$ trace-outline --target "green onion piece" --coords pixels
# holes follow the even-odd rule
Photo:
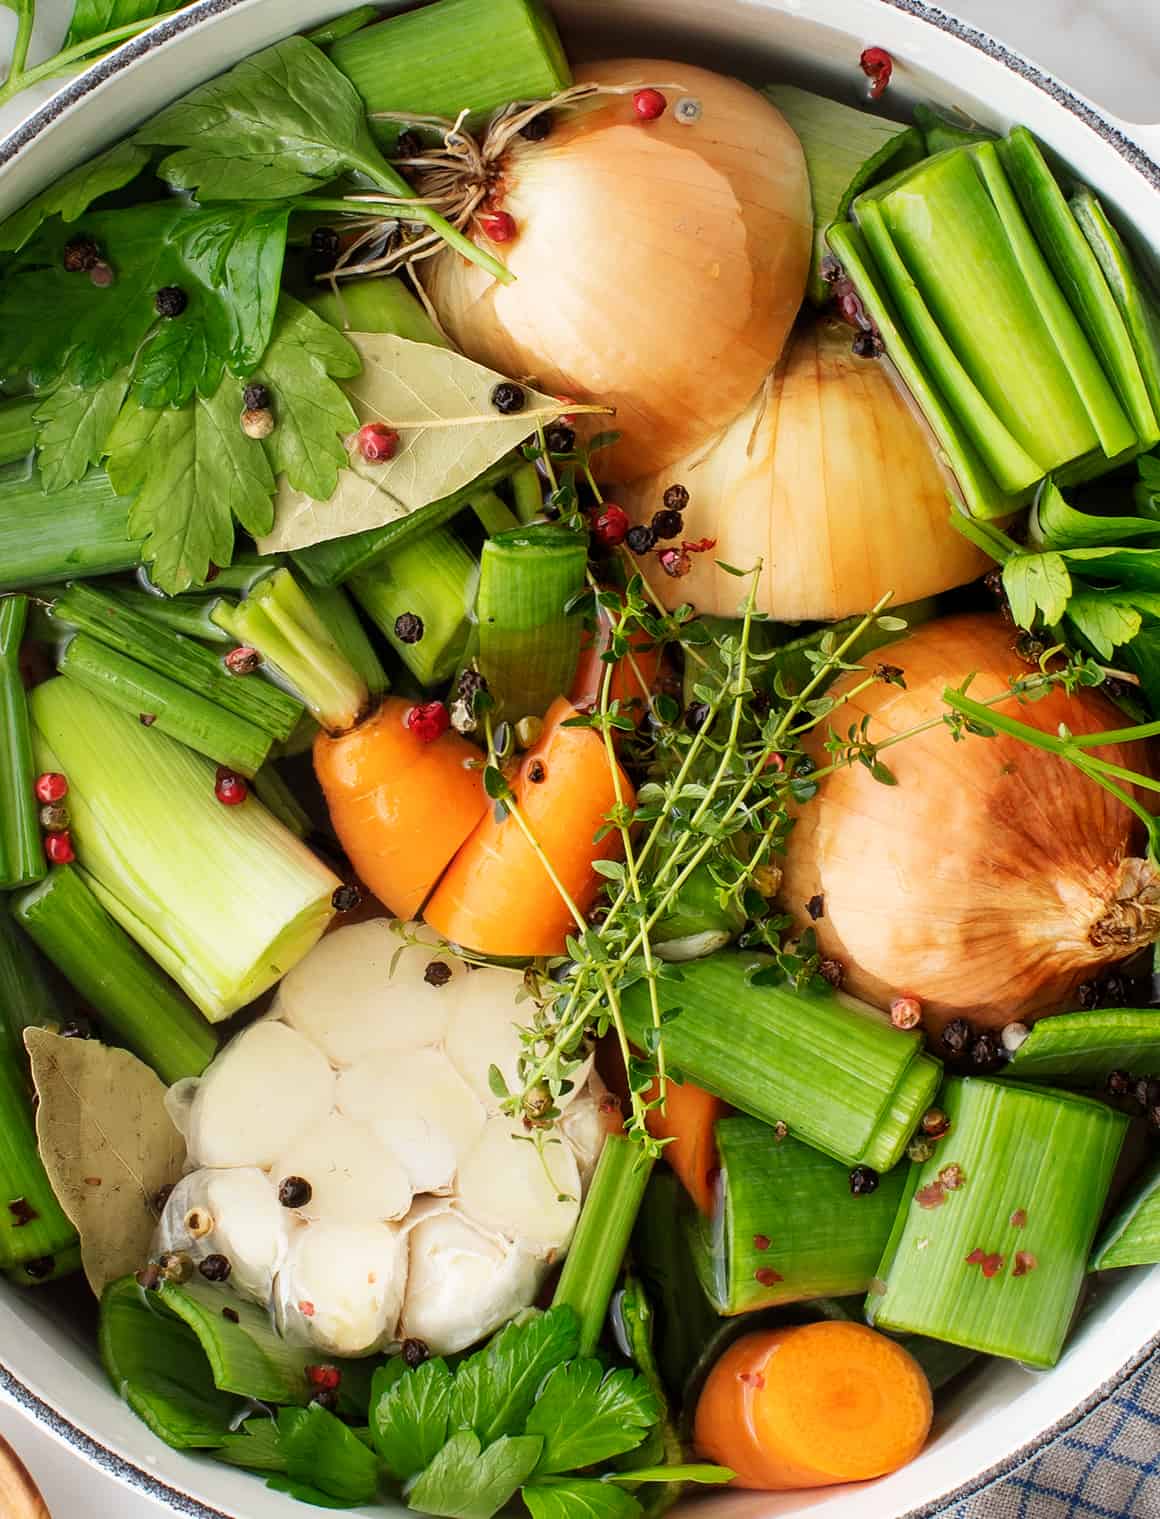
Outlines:
[[[167,1085],[202,1073],[217,1052],[217,1036],[175,984],[150,960],[102,906],[73,866],[55,867],[46,879],[14,900],[14,916],[45,956],[56,966],[102,1021],[103,1029],[149,1065]]]
[[[58,670],[148,726],[250,778],[266,760],[274,740],[271,734],[86,634],[77,634],[67,643],[58,660]]]
[[[525,526],[541,514],[543,506],[543,481],[534,462],[524,460],[511,473],[511,488],[516,516]]]
[[[310,590],[308,599],[318,617],[325,626],[331,638],[366,686],[372,703],[377,703],[390,689],[389,678],[350,599],[340,587],[317,587]]]
[[[0,466],[23,461],[34,451],[36,444],[36,430],[33,417],[39,403],[38,397],[19,397],[19,398],[0,400]]]
[[[384,112],[442,116],[454,120],[463,109],[469,111],[468,125],[478,125],[494,109],[514,101],[533,101],[553,96],[571,84],[571,72],[554,22],[543,0],[439,0],[435,4],[389,19],[334,44],[329,57],[355,85],[381,138],[393,142],[401,127],[397,123],[374,123],[374,113]]]
[[[192,1330],[208,1363],[217,1389],[260,1401],[283,1405],[305,1405],[313,1393],[304,1368],[319,1358],[312,1348],[290,1344],[278,1334],[266,1309],[194,1277],[183,1284],[163,1282],[156,1295],[160,1304]],[[223,1306],[230,1306],[237,1320],[223,1316]]]
[[[867,1319],[880,1329],[918,1333],[1037,1366],[1052,1366],[1059,1357],[1083,1282],[1092,1242],[1128,1120],[1100,1103],[1068,1093],[980,1078],[947,1080],[940,1101],[951,1127],[927,1163],[912,1166],[892,1235],[866,1302]]]
[[[1127,326],[1100,267],[1034,137],[1025,127],[1017,126],[994,148],[1013,183],[1026,216],[1062,289],[1118,393],[1135,439],[1124,429],[1100,437],[1105,454],[1112,457],[1136,442],[1146,451],[1160,439],[1160,428]],[[1076,384],[1082,389],[1082,375],[1075,373]]]
[[[305,34],[307,40],[319,47],[326,47],[360,30],[380,18],[379,6],[369,4],[358,7],[323,24]]]
[[[171,597],[157,594],[134,587],[118,586],[115,593],[118,601],[140,614],[172,630],[203,641],[229,643],[231,637],[214,622],[212,613],[222,598],[212,595],[200,596],[184,595]]]
[[[40,831],[27,697],[18,664],[30,604],[25,596],[9,596],[0,601],[0,795],[4,800],[0,810],[0,889],[9,889],[40,880],[48,869]]]
[[[91,471],[80,481],[58,492],[46,493],[41,487],[38,475],[20,471],[0,477],[0,591],[43,585],[69,577],[103,575],[136,567],[140,563],[141,541],[130,538],[127,525],[129,501],[116,495],[103,471]]]
[[[1160,1264],[1160,1165],[1155,1165],[1148,1171],[1103,1230],[1091,1258],[1089,1268],[1093,1271],[1139,1265]]]
[[[470,503],[471,509],[484,530],[491,538],[499,534],[516,530],[520,527],[520,522],[512,510],[494,490],[484,491],[473,497]]]
[[[395,276],[344,281],[314,297],[308,303],[317,315],[341,331],[388,333],[413,341],[446,348],[452,345],[432,320],[424,306],[402,280]]]
[[[177,981],[211,1022],[220,1021],[251,1001],[286,972],[315,944],[332,916],[331,895],[341,882],[251,796],[238,805],[226,807],[215,796],[215,765],[163,735],[154,733],[73,681],[60,677],[37,686],[31,697],[35,748],[41,768],[67,774],[72,831],[86,882],[121,926]]]
[[[300,702],[259,676],[229,674],[220,656],[197,641],[162,627],[111,592],[72,582],[53,604],[53,619],[69,625],[282,740],[289,736],[302,714]],[[216,611],[229,605],[223,599]]]
[[[1070,209],[1097,260],[1131,338],[1154,414],[1160,417],[1160,313],[1154,293],[1145,283],[1131,254],[1100,202],[1087,187],[1078,187],[1069,199]]]
[[[267,761],[255,775],[252,784],[255,794],[272,815],[295,836],[305,841],[314,830],[314,825],[292,789],[287,784],[273,761]]]
[[[845,219],[855,196],[881,179],[920,160],[927,152],[919,129],[840,103],[789,84],[774,84],[762,92],[782,112],[802,144],[810,182],[814,222],[814,249],[806,294],[816,306],[825,306],[833,297],[832,286],[821,276],[820,264],[827,252],[826,231],[834,222]]]
[[[698,1214],[690,1230],[693,1256],[703,1288],[719,1313],[729,1316],[821,1296],[841,1296],[864,1292],[875,1275],[906,1184],[902,1167],[884,1176],[872,1194],[853,1196],[847,1167],[790,1137],[778,1142],[769,1126],[747,1117],[721,1119],[715,1126],[722,1185],[717,1211],[711,1220]]]
[[[108,1285],[101,1298],[98,1338],[101,1361],[113,1387],[156,1436],[175,1449],[215,1448],[226,1439],[244,1405],[239,1398],[216,1388],[208,1361],[195,1334],[185,1323],[161,1307],[155,1294],[144,1291],[130,1275]]]
[[[680,982],[663,978],[656,983],[661,1011],[680,1010],[664,1027],[663,1042],[669,1066],[742,1111],[769,1123],[785,1122],[794,1136],[848,1165],[866,1163],[883,1172],[898,1161],[921,1116],[939,1064],[921,1053],[921,1036],[895,1029],[884,1015],[854,999],[811,987],[800,989],[773,980],[774,973],[764,955],[723,951],[683,964]],[[639,981],[622,992],[622,1010],[629,1037],[640,1045],[652,1021],[647,985]],[[885,1147],[878,1138],[884,1127],[890,1139]]]
[[[569,1305],[579,1317],[581,1327],[579,1353],[583,1358],[594,1354],[601,1336],[612,1294],[653,1166],[639,1145],[622,1135],[611,1135],[605,1140],[553,1298],[553,1306]]]
[[[25,1063],[21,1058],[0,1059],[0,1268],[15,1267],[65,1251],[75,1243],[76,1232],[57,1200],[40,1159]]]
[[[587,563],[587,539],[566,527],[542,523],[492,537],[483,547],[476,610],[479,635],[478,664],[498,705],[510,719],[543,714],[554,699],[570,689],[578,662],[581,631],[580,619],[566,611],[570,602],[584,588]]]
[[[689,1226],[693,1205],[679,1180],[666,1165],[655,1167],[641,1206],[631,1241],[634,1266],[644,1280],[655,1311],[657,1326],[654,1342],[659,1368],[672,1401],[681,1402],[687,1381],[701,1357],[704,1347],[721,1323],[700,1284],[689,1245]]]
[[[452,530],[440,527],[398,542],[349,577],[346,585],[420,684],[431,687],[449,679],[460,664],[470,633],[470,615],[480,566]],[[404,642],[396,632],[396,621],[408,613],[420,618],[423,633],[417,642]]]
[[[214,618],[243,645],[256,649],[282,682],[297,696],[314,718],[331,731],[350,730],[367,711],[370,704],[368,686],[332,633],[330,626],[288,569],[280,569],[259,583],[240,604],[219,606]],[[351,639],[351,629],[333,599],[329,606],[330,619],[340,622],[344,641]]]
[[[1039,1020],[1013,1055],[1006,1069],[1016,1080],[1046,1081],[1084,1088],[1102,1087],[1110,1074],[1118,1069],[1140,1075],[1160,1070],[1160,1010],[1111,1008],[1055,1015]]]
[[[21,1265],[4,1268],[3,1275],[15,1286],[26,1288],[45,1286],[75,1274],[81,1270],[82,1264],[80,1245],[76,1242],[50,1256],[32,1260]]]

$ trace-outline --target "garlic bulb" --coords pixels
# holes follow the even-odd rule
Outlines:
[[[853,329],[835,319],[819,319],[796,328],[779,365],[742,413],[718,437],[661,471],[618,490],[617,499],[635,521],[648,523],[670,485],[682,484],[689,493],[682,536],[687,541],[712,540],[712,549],[687,555],[688,573],[677,579],[665,571],[658,552],[641,557],[640,566],[666,606],[691,602],[699,612],[734,617],[749,585],[717,567],[718,558],[744,570],[764,560],[756,607],[781,621],[832,620],[863,613],[889,591],[898,605],[971,581],[991,562],[950,524],[952,478],[940,462],[933,436],[886,358],[862,358],[852,354]]]
[[[505,286],[449,249],[423,268],[429,294],[448,334],[468,356],[506,374],[534,377],[540,390],[615,406],[615,420],[597,420],[622,432],[622,441],[599,456],[602,478],[624,480],[662,467],[703,442],[744,408],[780,352],[803,296],[813,240],[810,193],[802,147],[781,114],[745,84],[683,63],[629,58],[580,67],[575,81],[606,85],[657,84],[666,96],[667,109],[659,119],[642,123],[633,110],[632,92],[602,95],[558,112],[552,132],[542,143],[513,138],[491,184],[487,209],[511,214],[519,235],[499,250],[516,279]]]
[[[1151,865],[1131,855],[1139,825],[1127,808],[1063,759],[1005,735],[955,737],[939,721],[882,754],[898,784],[882,785],[859,763],[823,779],[817,798],[802,805],[788,843],[781,902],[804,924],[806,903],[818,898],[822,910],[812,924],[821,953],[842,962],[845,990],[885,1008],[899,995],[919,999],[928,1033],[961,1016],[980,1027],[995,1028],[1066,1008],[1080,983],[1160,933],[1160,877]],[[995,615],[972,614],[931,622],[889,648],[889,663],[902,669],[906,687],[877,682],[837,709],[831,722],[842,733],[868,716],[870,742],[881,741],[945,713],[943,691],[975,673],[970,695],[979,701],[998,694],[1029,669],[1013,652],[1016,632]],[[1021,705],[1013,698],[1000,709],[1051,734],[1063,723],[1076,735],[1123,727],[1123,717],[1100,691],[1082,688],[1069,696],[1058,687],[1041,700]],[[1110,744],[1099,751],[1111,762],[1150,774],[1143,746]],[[826,763],[820,729],[808,745],[820,764]],[[833,690],[839,696],[857,677],[845,677]]]

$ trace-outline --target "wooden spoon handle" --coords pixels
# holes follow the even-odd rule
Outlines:
[[[0,1436],[0,1514],[5,1519],[51,1519],[51,1515],[28,1471],[7,1442]]]

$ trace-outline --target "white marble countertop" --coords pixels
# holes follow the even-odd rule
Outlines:
[[[1160,30],[1156,26],[1156,0],[959,0],[949,8],[966,20],[998,36],[1125,120],[1144,123],[1160,120]],[[160,1519],[171,1511],[88,1466],[0,1396],[0,1431],[16,1448],[42,1490],[54,1519]],[[34,57],[42,56],[64,34],[72,0],[40,0]],[[15,15],[0,4],[0,61],[6,59],[15,27]],[[10,108],[0,115],[0,127],[9,126],[20,116]],[[38,99],[51,92],[45,86]]]

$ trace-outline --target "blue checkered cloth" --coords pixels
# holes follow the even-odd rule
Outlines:
[[[938,1519],[1160,1519],[1160,1350],[1078,1424],[1065,1431],[1014,1470],[972,1496],[942,1511]]]

